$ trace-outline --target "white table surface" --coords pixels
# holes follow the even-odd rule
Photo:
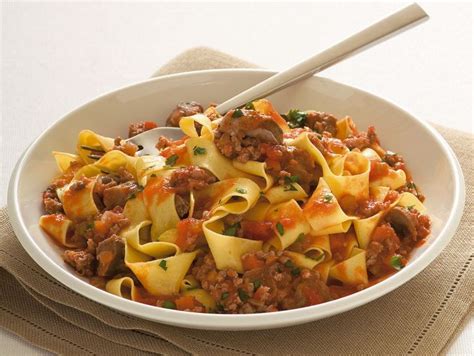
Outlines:
[[[2,126],[0,138],[1,166],[1,205],[5,204],[7,183],[16,160],[34,138],[66,112],[102,93],[143,79],[178,53],[190,47],[205,45],[236,55],[265,67],[281,69],[321,50],[355,31],[406,4],[384,3],[186,3],[8,3],[2,1]],[[468,3],[420,3],[431,16],[430,21],[370,50],[329,69],[322,75],[375,93],[399,105],[418,117],[461,130],[473,131],[472,106],[472,5]],[[0,329],[0,345],[7,354],[44,354],[40,351],[8,332]],[[473,354],[474,324],[471,320],[447,351],[452,355]]]

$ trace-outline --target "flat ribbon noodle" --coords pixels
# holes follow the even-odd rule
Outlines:
[[[243,214],[253,207],[259,197],[260,187],[251,180],[244,178],[231,179],[233,180],[219,182],[209,187],[210,190],[214,190],[214,185],[221,186],[215,190],[223,192],[214,198],[214,203],[211,209],[211,218],[203,223],[203,229],[205,237],[218,269],[233,269],[240,273],[244,272],[241,260],[241,256],[246,253],[252,251],[261,250],[262,246],[262,241],[258,241],[226,235],[223,234],[224,226],[222,219],[229,214]],[[223,191],[222,186],[226,188]]]

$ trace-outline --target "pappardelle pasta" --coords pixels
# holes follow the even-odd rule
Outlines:
[[[424,199],[410,174],[401,155],[383,149],[373,127],[359,131],[350,117],[338,118],[325,112],[291,110],[285,115],[279,114],[268,100],[260,99],[220,116],[212,105],[205,110],[196,102],[180,103],[168,118],[167,125],[181,127],[184,137],[174,141],[160,136],[155,155],[139,155],[140,147],[119,137],[113,139],[88,130],[79,132],[76,153],[52,152],[61,173],[43,193],[44,214],[40,219],[40,227],[64,249],[63,260],[93,285],[121,297],[156,306],[194,312],[239,313],[273,312],[319,304],[357,292],[385,279],[405,266],[413,249],[423,243],[430,232],[430,218],[425,214]],[[140,122],[129,126],[129,137],[156,127],[154,122]]]

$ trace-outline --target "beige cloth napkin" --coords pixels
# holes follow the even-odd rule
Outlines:
[[[457,154],[465,174],[467,193],[466,207],[460,227],[449,245],[431,265],[409,282],[389,294],[355,310],[322,320],[297,326],[265,331],[227,332],[193,330],[173,327],[139,319],[105,307],[78,294],[56,281],[38,266],[21,247],[11,228],[5,208],[0,211],[0,325],[42,348],[61,354],[112,354],[116,355],[153,353],[178,355],[183,354],[227,355],[278,354],[439,354],[450,341],[470,309],[474,284],[471,265],[473,258],[472,242],[474,177],[473,172],[473,137],[469,134],[441,127],[437,128]],[[209,68],[256,67],[251,64],[208,48],[195,48],[180,55],[160,69],[156,75]]]

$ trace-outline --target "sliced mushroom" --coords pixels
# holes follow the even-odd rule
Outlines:
[[[181,118],[187,116],[191,116],[195,114],[203,112],[203,107],[197,102],[192,101],[190,102],[180,102],[176,107],[170,114],[166,122],[166,126],[179,127],[179,122]]]
[[[178,215],[181,219],[185,218],[188,215],[190,206],[189,195],[189,194],[184,195],[176,194],[175,197],[175,205],[176,211]]]
[[[407,237],[413,240],[416,240],[417,232],[417,222],[416,218],[408,209],[401,207],[394,207],[389,211],[385,217],[385,219],[393,228],[400,237]]]
[[[271,119],[264,119],[259,123],[258,127],[254,129],[247,132],[247,136],[254,137],[258,139],[263,142],[274,144],[281,144],[283,140],[283,132],[276,122]]]
[[[125,271],[126,267],[124,262],[125,250],[125,244],[122,238],[116,235],[112,235],[112,236],[99,243],[96,250],[96,254],[98,262],[97,273],[99,276],[106,277],[112,277],[117,274]]]

